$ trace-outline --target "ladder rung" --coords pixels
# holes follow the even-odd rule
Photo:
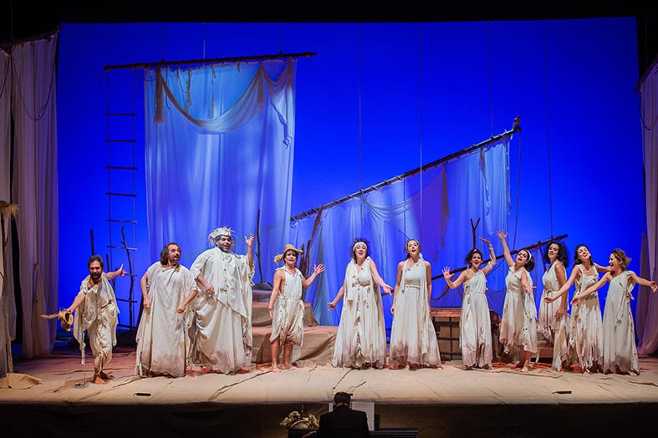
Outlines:
[[[132,224],[136,224],[139,222],[136,220],[129,220],[111,219],[107,219],[107,222],[114,223]]]
[[[137,251],[138,248],[134,247],[126,247],[114,245],[106,245],[107,248],[116,249],[120,249],[124,250],[126,249],[130,251]]]
[[[106,118],[107,117],[132,117],[136,116],[136,113],[134,112],[128,112],[124,113],[120,112],[112,113],[114,112],[112,112],[105,113]]]
[[[138,167],[134,166],[123,166],[113,165],[109,165],[105,167],[108,170],[115,170],[132,171],[136,171]]]
[[[115,192],[114,192],[106,192],[106,195],[110,196],[127,197],[136,197],[136,193]]]
[[[106,142],[109,143],[136,143],[138,142],[134,139],[107,139]]]

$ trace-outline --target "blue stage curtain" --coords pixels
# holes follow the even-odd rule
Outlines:
[[[206,236],[213,229],[224,224],[235,229],[236,251],[242,253],[246,250],[244,235],[256,232],[258,215],[260,211],[261,267],[257,263],[255,281],[271,281],[274,256],[288,240],[294,147],[296,64],[294,60],[257,63],[150,69],[145,72],[146,137],[145,154],[148,227],[151,259],[156,260],[165,242],[176,241],[182,246],[184,264],[190,265],[198,253],[210,247]]]
[[[507,230],[510,207],[509,168],[509,139],[473,152],[332,207],[321,212],[320,222],[313,233],[317,214],[292,222],[292,240],[309,249],[310,265],[325,263],[326,270],[306,293],[306,300],[311,303],[317,320],[322,324],[335,325],[339,322],[342,302],[333,312],[326,304],[335,297],[343,281],[345,269],[351,255],[352,239],[364,236],[370,243],[370,254],[385,281],[394,287],[397,263],[406,257],[405,242],[411,238],[420,239],[423,257],[432,264],[433,275],[439,275],[443,266],[450,265],[453,269],[465,266],[464,257],[472,247],[472,235],[470,221],[480,219],[476,244],[487,256],[488,252],[479,237],[490,238],[499,255],[501,251],[496,234],[496,230]],[[490,307],[501,314],[504,298],[504,278],[508,270],[502,258],[488,279]],[[444,280],[434,280],[432,307],[461,307],[461,290],[446,291]],[[384,308],[387,328],[391,323],[390,308],[393,296],[384,295]]]

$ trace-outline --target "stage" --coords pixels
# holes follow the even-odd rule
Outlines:
[[[187,431],[202,431],[206,427],[218,428],[217,433],[230,431],[230,436],[286,436],[286,430],[278,424],[291,410],[302,408],[318,416],[327,411],[327,404],[336,391],[352,392],[354,401],[373,401],[380,428],[406,427],[418,429],[419,436],[450,436],[458,430],[472,435],[498,433],[516,436],[542,436],[555,426],[571,424],[578,429],[590,425],[588,430],[621,430],[645,419],[651,423],[658,407],[658,358],[641,358],[641,374],[637,376],[592,374],[588,375],[572,372],[557,373],[541,362],[528,373],[522,373],[497,362],[493,370],[463,370],[459,361],[445,362],[442,369],[400,370],[350,370],[315,364],[274,373],[255,365],[251,373],[235,375],[209,374],[172,379],[163,377],[139,378],[134,375],[135,351],[123,348],[116,351],[109,371],[115,377],[106,385],[87,384],[92,374],[92,363],[82,367],[75,351],[64,351],[47,358],[15,363],[15,374],[10,375],[9,383],[13,388],[0,388],[0,401],[3,423],[9,423],[9,436],[24,436],[42,433],[67,435],[74,430],[96,430],[95,434],[113,434],[114,424],[125,422],[136,430],[152,430],[165,435],[181,435]]]

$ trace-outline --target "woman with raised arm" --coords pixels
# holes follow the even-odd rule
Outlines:
[[[444,278],[448,286],[452,289],[464,284],[464,292],[460,322],[460,346],[462,353],[462,361],[465,369],[472,369],[473,367],[489,369],[492,363],[492,344],[490,314],[488,302],[486,296],[487,284],[486,275],[495,267],[496,257],[491,242],[483,238],[488,247],[490,259],[486,266],[480,269],[483,259],[483,254],[479,249],[473,248],[466,256],[465,260],[468,266],[453,283],[451,279],[452,275],[448,266],[443,269]]]
[[[592,293],[585,299],[576,302],[572,302],[569,331],[569,350],[574,351],[583,374],[596,371],[601,368],[603,361],[603,328],[598,293]],[[575,284],[576,295],[598,281],[598,272],[607,272],[607,269],[595,263],[587,246],[583,244],[576,245],[574,260],[574,266],[568,279],[557,292],[545,297],[544,301],[551,302],[567,296],[570,287]]]
[[[405,368],[408,364],[410,371],[422,367],[438,367],[441,363],[436,332],[431,320],[430,305],[432,286],[431,264],[423,259],[420,250],[420,242],[415,239],[407,241],[406,248],[407,258],[398,264],[394,301],[391,311],[394,315],[391,331],[390,348],[390,366],[394,369]]]
[[[392,289],[382,278],[379,274],[375,263],[369,256],[368,242],[362,238],[356,238],[352,244],[351,259],[347,266],[343,284],[335,298],[329,303],[329,307],[334,309],[341,298],[345,297],[342,308],[341,317],[336,339],[332,363],[334,367],[367,368],[381,368],[385,367],[386,351],[386,336],[380,287],[384,289],[385,293],[390,294]]]
[[[559,372],[563,366],[568,366],[570,362],[569,333],[569,316],[567,312],[567,298],[564,294],[560,302],[550,301],[544,299],[557,293],[560,288],[566,283],[566,268],[568,261],[566,247],[562,242],[552,241],[547,244],[544,254],[544,264],[549,266],[542,276],[543,290],[539,308],[538,329],[547,341],[553,344],[553,368]]]
[[[534,259],[530,251],[524,249],[517,252],[516,259],[512,258],[506,239],[507,233],[499,230],[498,235],[503,247],[504,258],[510,268],[506,277],[506,291],[500,333],[500,341],[504,347],[504,351],[515,356],[520,356],[520,360],[514,368],[521,368],[524,372],[528,371],[528,363],[530,355],[537,352],[537,313],[533,295],[533,282],[529,273],[534,267]]]
[[[617,248],[612,251],[609,258],[610,271],[605,274],[599,281],[574,296],[574,302],[578,302],[586,298],[608,282],[610,282],[603,317],[603,373],[640,374],[639,361],[635,341],[634,323],[630,305],[631,293],[636,284],[649,287],[654,294],[658,289],[656,282],[644,279],[632,271],[627,270],[630,260],[622,249]]]
[[[300,358],[304,329],[303,325],[304,307],[302,296],[303,289],[309,287],[319,274],[324,271],[324,266],[320,264],[314,267],[313,272],[308,278],[304,278],[303,273],[296,267],[297,257],[303,251],[290,244],[286,244],[282,253],[275,256],[274,261],[278,263],[283,260],[285,265],[276,269],[273,282],[273,288],[268,306],[268,310],[272,321],[272,330],[270,338],[272,363],[272,371],[276,372],[282,369],[288,369]],[[283,347],[283,363],[279,364],[279,352]]]

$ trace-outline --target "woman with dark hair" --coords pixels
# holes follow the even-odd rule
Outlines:
[[[549,343],[554,343],[554,338],[560,324],[561,316],[565,314],[567,309],[567,300],[564,296],[560,303],[544,299],[550,297],[562,287],[566,281],[566,271],[565,269],[568,264],[567,253],[564,244],[556,241],[552,241],[547,244],[544,254],[544,262],[548,267],[542,276],[543,290],[539,306],[538,329]]]
[[[609,259],[610,270],[597,282],[574,296],[574,302],[581,301],[610,281],[603,318],[603,373],[640,374],[639,361],[635,341],[634,323],[630,303],[632,297],[631,293],[636,284],[643,286],[650,287],[654,294],[658,290],[658,286],[655,281],[646,280],[627,268],[630,260],[622,249],[614,249],[611,253]]]
[[[391,311],[394,315],[391,331],[390,348],[390,366],[394,369],[405,368],[408,364],[411,371],[421,367],[438,367],[441,363],[436,332],[431,320],[429,302],[431,298],[432,285],[431,264],[423,259],[420,250],[420,242],[415,239],[407,241],[406,246],[407,258],[398,264],[394,301]]]
[[[534,267],[534,259],[530,251],[523,249],[518,252],[515,259],[512,258],[506,239],[507,233],[499,230],[498,235],[503,247],[504,257],[509,267],[508,273],[506,277],[506,292],[500,331],[500,341],[503,345],[505,353],[521,358],[514,368],[521,368],[524,373],[528,371],[528,360],[531,354],[537,352],[537,313],[533,295],[533,282],[529,273]]]
[[[460,346],[462,353],[462,361],[465,369],[480,368],[490,368],[492,363],[492,343],[489,307],[486,295],[486,275],[495,267],[496,257],[491,242],[483,238],[489,249],[489,261],[485,267],[480,269],[483,259],[483,254],[479,249],[475,248],[468,252],[465,260],[468,266],[453,283],[450,279],[452,275],[448,266],[443,269],[444,278],[448,286],[453,289],[464,283],[464,292],[460,322]]]
[[[562,365],[568,363],[569,352],[568,331],[569,326],[567,308],[567,296],[562,296],[561,302],[549,301],[545,297],[550,297],[560,289],[566,282],[566,267],[568,263],[566,247],[561,242],[552,241],[547,244],[544,254],[544,263],[550,267],[542,275],[543,290],[540,302],[538,324],[538,329],[547,341],[553,344],[553,367],[558,371],[562,370]]]
[[[367,368],[383,368],[385,364],[386,352],[386,336],[380,287],[389,295],[392,289],[381,277],[373,260],[369,257],[368,242],[362,238],[356,238],[352,245],[352,256],[346,270],[343,284],[336,296],[329,304],[329,308],[335,308],[339,300],[344,296],[344,300],[335,345],[332,365],[336,367]]]
[[[586,298],[572,303],[569,331],[569,348],[576,356],[583,373],[589,373],[596,370],[602,366],[603,354],[603,331],[600,307],[597,293],[593,293]],[[574,261],[575,265],[566,283],[552,296],[543,298],[545,301],[552,302],[566,295],[571,286],[575,284],[577,294],[597,282],[599,272],[606,272],[607,269],[595,263],[587,246],[583,244],[578,244],[575,250]]]

